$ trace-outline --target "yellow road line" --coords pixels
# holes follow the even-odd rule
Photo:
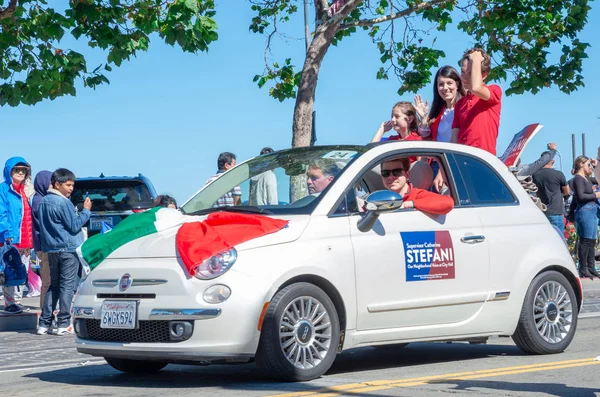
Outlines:
[[[330,397],[337,396],[347,393],[351,394],[402,387],[407,387],[421,385],[429,383],[439,383],[446,381],[466,380],[516,374],[542,371],[591,365],[600,364],[600,361],[594,361],[594,357],[585,359],[567,360],[555,362],[499,368],[447,374],[404,379],[394,380],[383,380],[346,384],[323,388],[317,390],[280,394],[270,397],[302,397],[306,396],[315,397]]]

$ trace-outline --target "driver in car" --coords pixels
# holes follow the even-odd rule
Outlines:
[[[307,179],[308,190],[311,195],[322,192],[334,179],[341,170],[339,166],[335,162],[322,160],[318,160],[308,166]]]
[[[381,164],[381,175],[383,184],[386,189],[397,193],[403,197],[403,201],[402,208],[414,208],[423,212],[438,215],[443,215],[448,213],[454,208],[454,201],[452,197],[442,195],[414,187],[410,182],[410,162],[408,158],[389,160]]]

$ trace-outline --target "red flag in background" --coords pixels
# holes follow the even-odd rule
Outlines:
[[[196,266],[217,253],[225,251],[239,244],[280,230],[287,225],[289,221],[276,219],[261,215],[221,212],[217,212],[209,215],[205,221],[185,223],[179,229],[176,236],[176,243],[178,251],[190,275],[195,274]]]

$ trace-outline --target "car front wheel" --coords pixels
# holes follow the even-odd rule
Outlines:
[[[289,381],[306,381],[317,378],[326,372],[331,366],[336,357],[340,332],[339,319],[334,305],[328,295],[321,289],[311,283],[297,283],[285,287],[274,296],[268,307],[264,318],[259,346],[256,357],[257,364],[266,374],[279,379]]]
[[[539,275],[532,281],[526,294],[516,331],[512,337],[517,346],[527,353],[534,354],[551,354],[563,352],[572,341],[577,327],[578,308],[575,294],[571,285],[564,275],[555,271],[548,271]]]
[[[112,358],[105,357],[106,362],[112,367],[118,370],[126,373],[137,374],[147,374],[154,373],[162,369],[169,364],[160,362],[150,361],[132,360],[128,359]]]

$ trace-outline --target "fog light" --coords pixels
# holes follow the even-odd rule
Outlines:
[[[76,320],[74,326],[75,332],[76,334],[80,334],[81,333],[80,326],[80,321],[78,320]]]
[[[180,323],[178,323],[174,325],[174,329],[173,332],[174,336],[178,337],[182,337],[184,333],[184,325]]]
[[[214,285],[206,289],[203,295],[204,301],[210,304],[216,304],[221,303],[227,300],[231,296],[231,292],[230,288],[224,285],[218,284],[219,285]]]
[[[169,326],[170,334],[170,339],[174,341],[180,341],[187,340],[192,335],[193,329],[192,323],[188,321],[171,321]]]

